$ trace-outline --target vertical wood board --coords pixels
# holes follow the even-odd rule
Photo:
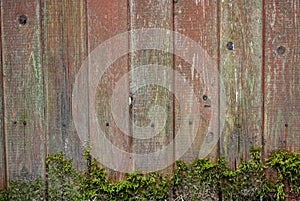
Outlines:
[[[4,97],[3,88],[3,75],[2,54],[2,38],[0,41],[0,53],[1,57],[0,64],[1,65],[0,72],[1,77],[0,80],[0,108],[0,113],[1,117],[0,118],[0,188],[6,186],[7,184],[7,180],[6,182],[7,177],[6,172],[7,174],[6,161],[6,139],[4,125],[5,125],[4,118],[4,106],[3,101]],[[2,12],[1,6],[3,6],[0,3],[0,17]],[[0,24],[2,24],[2,19],[2,18],[1,17]],[[1,30],[2,26],[0,29]]]
[[[44,113],[43,106],[44,102],[42,62],[41,52],[40,7],[39,1],[30,0],[24,1],[1,1],[2,35],[2,51],[3,64],[4,104],[5,112],[4,116],[6,136],[7,158],[8,179],[28,179],[44,175],[45,142],[44,129]]]
[[[47,140],[47,154],[51,154],[59,152],[63,152],[68,158],[72,158],[76,168],[81,169],[85,166],[83,158],[83,144],[80,140],[75,129],[72,116],[72,92],[76,75],[80,68],[86,56],[86,38],[85,1],[70,0],[56,1],[51,0],[43,2],[43,63],[44,71],[45,101],[45,121]]]
[[[299,121],[300,109],[300,70],[299,66],[300,60],[300,2],[296,0],[280,1],[282,0],[275,0],[273,1],[265,1],[265,11],[264,15],[265,19],[264,42],[265,68],[264,66],[265,96],[265,122],[264,126],[265,132],[265,149],[267,154],[276,149],[286,149],[290,151],[300,151],[300,125]]]
[[[224,82],[226,103],[226,116],[225,123],[220,143],[221,147],[221,154],[232,167],[236,167],[240,162],[241,158],[245,159],[249,157],[249,150],[251,146],[261,146],[262,122],[262,53],[262,0],[248,1],[243,1],[239,0],[235,1],[229,0],[221,1],[220,20],[220,71]]]
[[[99,66],[99,69],[106,68],[97,86],[96,96],[96,100],[89,100],[96,102],[96,114],[99,127],[103,136],[100,143],[99,141],[93,142],[102,146],[103,141],[107,140],[110,144],[108,149],[103,153],[99,153],[99,150],[95,150],[95,156],[107,155],[110,161],[113,161],[117,164],[115,169],[122,170],[132,167],[132,162],[130,158],[122,159],[115,157],[114,158],[110,157],[114,149],[119,149],[129,153],[131,149],[131,140],[129,136],[130,134],[127,126],[124,130],[120,130],[120,126],[114,117],[112,111],[112,107],[116,106],[111,103],[113,93],[120,80],[128,71],[128,55],[124,55],[116,60],[109,66]],[[127,31],[128,31],[128,2],[125,0],[100,1],[94,0],[87,0],[87,16],[88,22],[87,26],[88,36],[88,53],[91,54],[93,50],[96,50],[95,54],[102,59],[111,60],[114,53],[118,52],[119,48],[124,47],[128,47],[128,39],[122,43],[112,47],[110,46],[111,50],[104,55],[100,54],[103,52],[97,52],[97,47],[98,47],[109,40],[113,40],[111,38]],[[123,174],[110,168],[109,174],[115,179],[124,178],[124,174]],[[128,114],[130,110],[129,109],[115,118],[122,119],[125,123],[123,124],[129,124]],[[117,104],[124,104],[128,105],[129,94],[125,99],[117,99]],[[125,88],[127,93],[129,88],[128,79],[125,78]],[[92,136],[90,139],[91,142],[96,141]],[[94,118],[94,114],[90,113],[90,118]],[[92,72],[93,69],[88,69]],[[106,164],[101,164],[105,166]]]
[[[144,154],[144,160],[134,160],[134,168],[136,171],[143,170],[160,170],[156,168],[164,167],[166,164],[171,165],[174,159],[172,146],[168,151],[159,152],[172,143],[174,135],[173,114],[173,92],[168,89],[173,89],[174,80],[171,73],[167,70],[158,70],[165,66],[168,69],[173,69],[173,57],[170,53],[161,51],[156,49],[150,50],[145,50],[136,51],[134,47],[140,46],[143,41],[138,38],[136,34],[132,34],[130,40],[130,49],[133,51],[130,60],[130,94],[132,95],[134,103],[131,109],[131,117],[130,121],[133,139],[132,152],[139,154]],[[141,29],[159,28],[173,30],[173,2],[170,0],[161,1],[157,0],[151,1],[130,0],[130,30]],[[167,47],[172,45],[172,35],[168,39],[163,32],[158,36],[149,36],[149,41],[154,37],[159,39]],[[163,76],[163,87],[158,82],[160,76]],[[148,65],[155,65],[151,67],[142,67]],[[153,136],[147,140],[147,135]],[[160,153],[159,157],[154,157],[159,155],[154,153]],[[143,83],[144,80],[148,80],[148,82]],[[141,67],[143,70],[136,70]],[[160,65],[157,69],[157,65]]]
[[[211,104],[213,104],[211,98],[220,98],[218,97],[213,97],[208,81],[210,78],[215,77],[209,72],[213,72],[208,68],[215,68],[215,72],[218,72],[218,7],[218,1],[190,1],[178,1],[175,5],[175,10],[174,14],[175,18],[174,27],[175,31],[186,36],[197,43],[206,54],[198,54],[192,49],[184,47],[180,47],[180,44],[175,45],[176,52],[181,52],[187,58],[192,57],[193,62],[189,64],[181,58],[177,56],[175,58],[174,67],[192,86],[192,94],[185,94],[185,98],[182,93],[178,95],[187,101],[191,101],[192,95],[196,95],[200,109],[200,116],[197,118],[200,120],[198,125],[194,125],[194,123],[190,121],[191,127],[194,126],[196,128],[183,131],[187,138],[192,138],[194,132],[198,132],[191,148],[182,158],[184,161],[194,161],[199,155],[199,151],[204,152],[214,161],[218,156],[218,144],[216,144],[208,150],[202,150],[207,148],[203,145],[208,138],[220,136],[218,132],[212,134],[211,130],[213,126],[219,131],[219,122],[217,121],[215,125],[211,125],[212,116],[212,112]],[[175,125],[180,124],[180,119],[176,117]],[[181,86],[175,86],[175,91],[180,92],[176,89]],[[191,111],[189,115],[192,116],[195,111]],[[208,65],[209,62],[214,65]],[[198,69],[202,69],[202,71],[196,70]],[[215,107],[218,111],[218,106]],[[180,42],[175,41],[176,44]]]

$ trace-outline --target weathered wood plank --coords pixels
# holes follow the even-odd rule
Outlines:
[[[4,111],[7,151],[7,159],[8,179],[29,179],[39,175],[43,175],[44,171],[45,143],[44,128],[44,104],[43,79],[41,50],[40,9],[41,6],[37,0],[16,1],[1,1],[2,25],[2,34],[4,90]]]
[[[261,89],[262,77],[262,55],[261,51],[262,47],[261,43],[262,39],[262,0],[246,1],[238,0],[234,1],[230,0],[225,0],[221,2],[220,37],[220,69],[223,79],[226,92],[226,119],[221,141],[221,156],[224,156],[232,167],[238,164],[241,158],[247,158],[250,146],[261,146],[262,104],[262,93]]]
[[[132,94],[134,103],[131,109],[131,128],[133,139],[132,152],[139,154],[144,154],[144,160],[134,160],[134,169],[137,171],[141,170],[148,171],[161,167],[169,161],[173,161],[173,151],[169,152],[165,151],[161,153],[163,160],[156,160],[151,153],[158,152],[170,144],[173,140],[174,135],[173,108],[173,92],[165,87],[157,85],[159,79],[156,74],[159,70],[153,68],[147,72],[147,67],[141,70],[137,70],[140,66],[153,64],[154,66],[161,65],[171,70],[173,66],[173,56],[171,54],[157,50],[142,50],[138,51],[134,51],[131,56],[130,67],[130,94]],[[173,0],[156,0],[152,1],[138,0],[130,0],[130,30],[153,28],[173,29]],[[159,74],[164,77],[163,84],[173,89],[174,81],[171,74],[166,69]],[[130,47],[133,51],[136,46],[141,46],[141,40],[133,33],[130,39]],[[172,35],[169,39],[163,35],[160,36],[166,39],[160,41],[167,46],[172,46]],[[148,82],[142,83],[149,77],[153,83]],[[152,136],[146,140],[148,134]],[[174,150],[172,146],[170,150]],[[151,34],[149,37],[152,38]]]
[[[267,153],[275,149],[286,149],[292,151],[300,151],[300,125],[299,121],[300,111],[300,70],[299,66],[300,60],[300,2],[296,0],[274,0],[272,1],[265,1],[265,14],[264,12],[265,22],[264,30],[265,34],[264,41],[265,50],[264,48],[265,65],[264,69],[265,77],[265,123],[264,127],[265,131],[265,149]]]
[[[94,150],[97,158],[97,154],[111,156],[112,151],[117,148],[126,152],[130,152],[131,148],[131,141],[128,126],[121,130],[117,120],[113,117],[112,107],[116,106],[111,101],[114,90],[120,80],[128,71],[128,55],[125,55],[118,59],[110,66],[106,69],[97,86],[96,99],[90,101],[96,101],[96,112],[98,124],[103,133],[105,133],[106,138],[111,142],[109,149],[105,153],[101,153],[97,150]],[[109,1],[87,0],[87,7],[88,29],[88,52],[90,53],[105,41],[124,32],[128,31],[128,2],[125,0],[113,0]],[[109,159],[112,160],[116,163],[118,167],[109,170],[109,175],[116,179],[124,178],[124,174],[114,170],[124,170],[133,165],[130,158],[125,159],[121,159],[118,157],[111,158]],[[114,51],[108,52],[104,55],[101,55],[101,52],[97,52],[102,59],[110,60],[120,47],[128,46],[128,41],[125,41],[126,44],[119,44],[114,47]],[[120,119],[126,123],[123,124],[129,124],[128,114],[123,113],[119,113],[121,116],[114,117]],[[128,96],[125,100],[123,99],[117,100],[117,104],[128,104]],[[125,84],[126,92],[129,92],[129,88],[128,79],[125,78]],[[95,141],[95,139],[90,138],[91,141]],[[128,113],[129,109],[124,112]],[[90,114],[91,117],[94,114]],[[100,68],[104,66],[99,66]]]
[[[179,57],[175,57],[175,69],[186,79],[192,84],[193,93],[197,95],[201,110],[199,118],[200,120],[198,127],[198,131],[193,129],[183,131],[187,139],[194,135],[192,132],[197,132],[197,135],[191,149],[181,158],[186,161],[193,161],[198,157],[203,141],[210,130],[209,125],[212,117],[211,112],[211,107],[205,107],[203,106],[212,104],[211,97],[212,99],[210,88],[207,83],[207,82],[211,76],[207,70],[203,70],[203,74],[196,68],[198,67],[202,69],[211,68],[216,68],[216,72],[218,72],[218,48],[219,44],[218,33],[218,1],[198,1],[190,0],[188,1],[178,1],[175,5],[174,18],[175,16],[175,22],[174,30],[188,37],[198,43],[203,50],[207,52],[209,57],[206,59],[204,54],[198,55],[190,49],[187,49],[179,46],[175,46],[176,52],[181,51],[186,58],[193,57],[194,59],[192,64],[189,64]],[[214,160],[218,155],[218,145],[216,145],[214,149],[211,150],[209,157]],[[205,62],[199,62],[205,60],[210,60],[215,62],[216,66],[205,66]],[[189,100],[193,94],[187,94],[187,97],[181,97]],[[210,125],[219,130],[219,123],[216,121],[217,125]],[[177,117],[175,124],[179,124],[179,120]],[[213,134],[219,136],[218,132]]]
[[[2,59],[0,61],[0,67],[1,65],[0,72],[0,77],[1,75],[0,82],[0,116],[1,114],[0,119],[0,188],[2,188],[6,186],[7,184],[7,177],[6,172],[7,174],[6,161],[6,139],[4,127],[4,105],[3,101],[4,97],[3,86],[3,72]],[[2,57],[2,39],[1,37],[0,44],[0,51],[1,59]],[[1,7],[2,6],[0,3],[0,17],[1,15],[2,10]],[[0,22],[2,22],[2,19],[0,19]],[[1,36],[2,36],[2,32],[1,31]]]
[[[44,79],[45,91],[45,109],[47,144],[47,154],[63,151],[67,157],[72,158],[76,168],[80,169],[85,166],[82,155],[83,151],[83,147],[76,132],[72,117],[72,92],[75,79],[77,73],[86,56],[86,14],[85,1],[71,0],[56,1],[48,0],[43,2],[43,39],[44,43],[43,52]]]

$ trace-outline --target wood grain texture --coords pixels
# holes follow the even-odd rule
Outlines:
[[[82,156],[83,152],[83,147],[76,132],[72,117],[72,95],[73,85],[75,81],[76,74],[86,56],[86,17],[85,1],[71,0],[56,1],[50,0],[43,3],[43,45],[43,66],[44,70],[45,106],[45,119],[47,142],[47,154],[62,152],[69,158],[73,158],[74,166],[80,170],[85,166],[84,161]]]
[[[3,60],[4,103],[5,111],[4,118],[6,123],[5,124],[7,152],[7,161],[8,179],[30,179],[44,174],[45,141],[44,130],[44,107],[43,79],[42,70],[40,16],[40,6],[39,1],[33,0],[19,1],[1,1],[2,35],[2,46],[3,50],[2,54]]]
[[[218,62],[218,48],[219,44],[218,37],[218,1],[199,1],[189,0],[187,1],[179,1],[175,3],[174,20],[175,18],[174,27],[174,31],[178,32],[188,37],[198,43],[203,50],[207,52],[210,58],[204,58],[204,55],[197,55],[189,49],[187,50],[183,48],[180,51],[179,46],[175,46],[176,52],[182,51],[182,54],[188,57],[193,56],[194,59],[192,64],[189,64],[179,57],[175,57],[174,66],[177,71],[186,79],[190,82],[193,89],[193,93],[196,94],[201,108],[199,119],[198,131],[193,129],[184,131],[187,139],[194,135],[192,132],[198,132],[191,149],[181,158],[186,161],[194,161],[198,156],[202,143],[209,131],[209,124],[212,117],[211,112],[211,108],[203,106],[211,104],[211,92],[206,84],[207,81],[211,75],[205,69],[203,74],[196,70],[198,64],[200,69],[213,68],[218,68],[218,66],[207,66],[203,63],[197,61],[212,60],[217,64]],[[216,146],[210,154],[210,157],[213,161],[218,155],[218,146]],[[188,100],[192,94],[190,94],[186,97],[181,97]],[[179,124],[178,117],[176,119],[175,125]],[[220,125],[211,125],[218,128]],[[203,101],[203,96],[207,96],[207,101],[205,97]],[[219,135],[219,133],[214,133],[214,135]],[[175,92],[177,87],[175,86]]]
[[[152,28],[162,28],[176,31],[196,41],[208,54],[211,60],[216,62],[225,88],[226,115],[224,129],[220,129],[220,124],[212,125],[220,130],[215,135],[221,134],[220,142],[207,157],[213,160],[220,156],[225,158],[232,168],[236,167],[242,159],[248,159],[250,146],[263,146],[266,154],[275,149],[300,150],[300,69],[300,0],[253,0],[249,1],[237,0],[214,0],[208,1],[192,0],[180,1],[166,0],[44,0],[2,0],[1,5],[1,36],[0,103],[0,187],[5,185],[9,179],[32,179],[45,173],[44,160],[46,155],[62,151],[69,158],[73,158],[75,167],[80,170],[86,166],[82,155],[84,147],[76,131],[72,116],[72,95],[74,82],[83,62],[92,51],[105,41],[119,34],[130,30]],[[116,147],[127,152],[142,154],[149,154],[160,150],[171,143],[178,134],[181,119],[178,99],[182,98],[188,102],[191,94],[178,93],[174,75],[163,72],[163,83],[176,92],[163,87],[147,83],[141,86],[137,84],[142,79],[152,77],[145,71],[136,71],[143,65],[161,65],[178,72],[190,83],[201,105],[209,105],[212,100],[206,81],[211,75],[198,73],[195,69],[196,62],[189,64],[183,59],[166,51],[152,50],[134,50],[139,42],[137,35],[131,34],[127,41],[114,47],[116,51],[125,46],[134,51],[117,59],[106,71],[98,84],[96,97],[96,116],[100,127],[112,144],[111,149],[102,154],[107,155]],[[209,130],[212,113],[210,107],[201,107],[197,136],[191,148],[181,159],[187,161],[192,161],[196,159]],[[137,161],[134,157],[121,160],[116,159],[119,169],[131,167],[136,171],[153,167],[174,159],[174,153],[179,147],[173,146],[173,153],[165,153],[165,160],[157,161],[146,157],[144,161]],[[128,104],[128,110],[118,116],[129,126],[122,130],[112,113],[112,95],[123,76],[128,76],[123,84],[126,89],[126,99],[117,99],[117,104]],[[162,121],[163,127],[156,136],[149,139],[138,139],[140,131],[137,127],[155,129]],[[171,36],[162,42],[189,57],[193,56],[190,50],[181,49]],[[124,178],[124,174],[110,169],[109,173],[114,179]],[[81,104],[89,110],[88,77],[86,83],[86,100]],[[195,129],[181,131],[189,142]],[[109,59],[114,56],[115,51],[110,51],[104,58]],[[88,124],[93,115],[88,113],[84,123]],[[173,171],[171,166],[162,172]],[[157,81],[159,76],[153,76],[153,81]],[[132,99],[132,106],[129,105],[128,99]],[[160,112],[167,114],[164,119]],[[207,69],[213,67],[202,64]],[[159,110],[154,109],[158,104]]]
[[[105,136],[112,144],[109,151],[108,149],[106,153],[100,153],[96,150],[98,154],[110,155],[111,151],[117,147],[118,148],[127,152],[130,152],[131,148],[131,141],[132,141],[128,135],[130,135],[128,127],[124,130],[120,130],[119,127],[114,119],[111,108],[111,101],[114,90],[120,80],[128,70],[128,55],[124,55],[124,56],[116,60],[112,65],[108,67],[98,83],[98,88],[96,94],[96,100],[91,100],[96,102],[97,121],[100,128],[105,134]],[[128,31],[129,26],[128,23],[128,2],[125,0],[113,0],[109,1],[87,0],[88,38],[88,52],[91,53],[96,48],[104,42],[117,35]],[[126,168],[133,165],[130,159],[122,160],[116,158],[112,158],[118,165],[118,169],[128,169]],[[108,174],[115,179],[124,178],[124,174],[111,169]],[[115,51],[109,52],[105,55],[98,54],[108,60],[109,60],[115,52],[119,50],[119,46],[115,46]],[[120,118],[125,122],[129,124],[128,114],[120,114],[122,115],[117,117]],[[120,104],[125,102],[128,106],[128,96],[125,100],[123,99],[117,100]],[[129,94],[129,85],[128,80],[125,79],[126,90]],[[118,44],[121,46],[127,46],[129,41],[125,41],[126,44]],[[92,141],[95,139],[89,139]],[[125,111],[128,113],[129,110]]]
[[[299,121],[300,109],[300,67],[299,69],[300,58],[300,2],[296,0],[289,0],[285,1],[279,0],[265,1],[265,38],[264,43],[265,47],[264,51],[265,57],[265,107],[265,149],[267,153],[275,149],[286,149],[292,151],[300,151],[300,125]]]
[[[241,158],[248,158],[249,154],[249,148],[252,146],[261,146],[262,104],[261,88],[262,78],[262,55],[261,51],[262,47],[262,0],[249,1],[235,0],[225,0],[221,2],[220,18],[220,71],[223,79],[226,92],[226,118],[221,140],[221,154],[229,163],[233,167],[239,164]],[[232,46],[229,42],[233,42],[233,48]]]
[[[2,39],[1,37],[0,44],[0,53],[1,57],[0,64],[1,65],[0,72],[0,77],[1,75],[0,82],[0,116],[1,114],[0,119],[0,188],[3,187],[5,187],[7,184],[7,171],[6,164],[7,166],[6,159],[6,139],[4,127],[5,124],[4,119],[4,105],[3,101],[4,97],[3,86],[3,74],[2,55]],[[1,7],[2,6],[0,3],[0,17],[1,15],[2,10]],[[0,18],[0,22],[2,22],[2,18]],[[0,27],[0,31],[1,29],[3,27]]]
[[[158,152],[173,141],[174,134],[173,115],[173,92],[161,86],[147,83],[143,86],[136,84],[145,76],[149,78],[151,75],[145,74],[146,70],[138,71],[134,70],[145,65],[161,65],[170,69],[173,68],[173,57],[171,54],[157,50],[141,50],[135,51],[131,54],[130,67],[130,93],[133,96],[134,104],[131,110],[131,124],[133,140],[132,151],[135,153],[147,155],[144,161],[134,161],[135,171],[144,170],[150,168],[152,170],[168,161],[173,161],[173,153],[167,152],[161,152],[163,160],[157,160],[148,154]],[[169,0],[156,0],[152,1],[140,0],[130,0],[130,30],[152,28],[160,28],[172,30],[173,26],[173,1]],[[171,74],[163,70],[164,77],[163,81],[166,86],[173,88],[174,81]],[[133,33],[130,39],[130,47],[133,51],[140,41]],[[154,134],[155,136],[148,139],[142,139],[138,137],[141,130],[146,135]],[[172,38],[166,38],[160,43],[172,45]],[[158,78],[155,75],[158,70],[150,70],[153,75],[153,82],[156,83]],[[163,118],[162,112],[166,115],[166,119]],[[159,111],[154,109],[159,107]],[[154,129],[149,131],[147,128]]]

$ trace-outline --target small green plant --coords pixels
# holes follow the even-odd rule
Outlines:
[[[219,200],[219,193],[221,183],[220,182],[220,174],[223,170],[224,166],[222,164],[223,160],[219,160],[216,164],[211,163],[208,159],[199,159],[189,165],[187,165],[181,161],[176,162],[176,168],[173,175],[173,180],[175,197],[179,197],[184,200],[196,200],[194,201],[203,200]]]
[[[80,183],[82,175],[75,170],[72,163],[72,159],[65,159],[63,153],[59,153],[52,155],[48,156],[46,160],[46,165],[48,176],[46,180],[47,189],[46,190],[46,195],[49,200],[80,200],[82,196],[80,189]]]
[[[96,159],[92,159],[92,157],[90,153],[90,151],[86,150],[84,154],[84,156],[87,161],[87,167],[85,170],[80,182],[80,189],[83,193],[83,200],[109,200],[110,184],[109,185],[107,174],[104,168],[98,165],[98,161]]]
[[[5,200],[32,200],[33,198],[37,201],[44,200],[45,194],[45,183],[42,179],[38,178],[37,179],[26,181],[10,181],[10,188],[8,189],[6,199],[2,199]]]
[[[174,172],[169,175],[164,175],[157,173],[151,173],[144,175],[136,173],[126,174],[124,180],[115,181],[109,177],[104,168],[100,166],[97,160],[92,157],[89,151],[85,151],[84,156],[87,162],[87,167],[83,172],[79,172],[74,169],[71,159],[66,159],[62,153],[58,153],[47,157],[46,162],[47,173],[45,178],[38,178],[26,181],[10,181],[8,189],[4,189],[0,191],[0,201],[14,200],[15,201],[38,200],[57,201],[55,200],[94,201],[98,200],[125,201],[160,201],[173,200],[196,201],[200,200],[211,201],[217,200],[236,201],[250,201],[254,200],[275,201],[279,201],[284,200],[288,197],[294,200],[300,200],[300,154],[283,151],[272,152],[266,160],[266,165],[261,162],[261,148],[250,150],[250,160],[241,162],[236,171],[230,169],[223,158],[218,159],[216,163],[212,163],[207,159],[199,159],[189,164],[177,160]]]
[[[112,189],[114,193],[119,191],[117,190],[122,190],[126,193],[125,194],[119,193],[114,194],[111,198],[112,200],[118,197],[120,198],[115,200],[119,200],[137,200],[135,201],[142,200],[163,200],[168,198],[168,190],[170,186],[168,182],[167,178],[158,173],[151,173],[147,175],[143,176],[144,175],[138,175],[137,173],[133,173],[131,174],[126,174],[126,181],[121,180],[116,183],[115,184]]]
[[[300,189],[300,153],[290,153],[286,151],[282,150],[278,150],[280,151],[275,151],[271,152],[270,156],[266,160],[268,164],[271,168],[275,169],[277,173],[276,188],[277,193],[276,194],[277,200],[284,200],[286,196],[293,197],[298,197],[299,199]]]
[[[9,194],[6,189],[1,189],[0,192],[0,201],[4,201],[9,200]]]
[[[223,177],[223,187],[222,191],[223,193],[223,197],[227,200],[241,200],[245,201],[258,200],[274,200],[274,185],[272,185],[269,179],[266,174],[267,166],[264,165],[261,160],[261,148],[250,149],[250,159],[247,161],[242,161],[236,171],[232,171],[227,169],[227,171]]]

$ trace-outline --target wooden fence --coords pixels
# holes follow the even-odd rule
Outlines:
[[[76,76],[82,64],[92,50],[108,39],[126,31],[144,28],[162,28],[176,31],[198,42],[215,62],[223,80],[225,95],[221,101],[225,102],[225,120],[224,127],[220,132],[220,140],[208,156],[213,160],[220,156],[225,157],[233,168],[239,163],[241,158],[247,158],[250,146],[262,146],[264,156],[272,150],[282,148],[293,151],[300,151],[300,0],[295,0],[162,0],[1,0],[1,68],[0,91],[1,95],[0,138],[0,186],[4,186],[9,179],[36,177],[45,173],[45,155],[61,151],[73,159],[75,165],[79,170],[85,166],[82,156],[83,145],[76,131],[72,116],[72,92]],[[111,66],[100,80],[97,93],[97,112],[98,122],[115,146],[121,149],[138,153],[152,152],[171,142],[180,126],[178,123],[176,98],[166,90],[152,86],[139,89],[130,97],[135,104],[130,111],[130,118],[126,120],[129,124],[145,125],[150,122],[146,115],[150,106],[157,103],[168,112],[165,126],[158,136],[141,142],[134,138],[124,135],[113,120],[109,102],[116,82],[126,73],[136,66],[151,64],[158,64],[170,67],[194,83],[195,89],[201,89],[199,95],[200,101],[208,104],[212,101],[209,93],[201,82],[207,74],[196,76],[190,65],[176,55],[154,50],[143,50],[121,57]],[[202,109],[196,139],[190,149],[181,159],[190,160],[197,158],[201,143],[207,135],[211,118],[210,107]],[[128,79],[128,92],[132,88],[131,83],[137,78],[133,76]],[[135,42],[134,34],[128,45],[129,49]],[[187,139],[194,134],[189,131],[184,131]],[[116,172],[112,172],[117,178],[121,175]],[[136,130],[130,129],[133,136]]]

